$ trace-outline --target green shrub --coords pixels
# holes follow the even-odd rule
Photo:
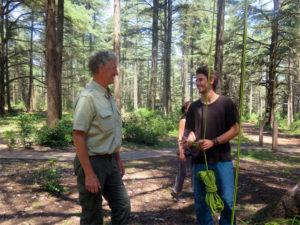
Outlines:
[[[48,127],[50,126],[44,125],[37,133],[37,143],[43,146],[54,147],[65,147],[71,145],[73,142],[72,136],[73,137],[72,123],[70,120],[64,119],[59,121],[57,127],[53,128],[55,129]]]
[[[157,135],[150,130],[145,129],[141,127],[140,126],[139,124],[132,122],[125,122],[123,125],[123,135],[125,140],[131,142],[139,143],[149,145],[154,145],[158,143],[158,140]]]
[[[21,140],[21,143],[26,147],[30,147],[32,143],[32,139],[34,132],[36,128],[36,120],[34,115],[26,113],[22,114],[17,117],[17,126],[19,130],[19,136]]]
[[[9,149],[13,148],[16,145],[17,141],[17,137],[15,133],[15,131],[11,130],[7,130],[9,131],[5,131],[4,134],[4,139],[8,140],[7,141],[7,144]]]
[[[36,175],[35,176],[35,183],[41,185],[42,189],[51,193],[58,196],[64,192],[66,192],[65,188],[60,184],[60,182],[61,174],[57,171],[55,167],[56,159],[50,159],[49,161],[43,169],[38,171]]]
[[[158,143],[158,136],[165,136],[177,129],[179,118],[175,120],[176,119],[170,119],[166,117],[159,111],[152,111],[145,109],[140,109],[135,113],[131,113],[128,117],[127,121],[123,125],[123,134],[124,140],[132,142],[140,143],[148,145],[153,145]]]

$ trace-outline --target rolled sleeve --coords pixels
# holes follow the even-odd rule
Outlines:
[[[73,126],[73,130],[79,130],[83,131],[87,133],[91,125],[92,121],[95,116],[95,110],[93,105],[92,98],[88,95],[82,95],[80,96],[79,96],[76,103],[75,104],[74,119]]]

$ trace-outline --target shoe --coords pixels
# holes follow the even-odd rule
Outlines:
[[[172,190],[171,194],[173,198],[174,201],[180,203],[185,203],[186,202],[185,199],[180,195],[182,194],[176,193],[173,191]]]

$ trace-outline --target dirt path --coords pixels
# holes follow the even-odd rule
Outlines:
[[[278,147],[287,147],[285,148],[291,147],[295,147],[300,148],[300,138],[296,138],[293,136],[283,134],[279,132],[278,137]],[[257,128],[255,128],[254,124],[246,122],[243,122],[242,125],[243,135],[250,139],[254,141],[259,142],[259,129]],[[273,132],[264,130],[263,135],[263,142],[265,146],[271,146],[272,144],[272,133]]]

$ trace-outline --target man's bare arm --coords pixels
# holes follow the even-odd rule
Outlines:
[[[85,137],[86,135],[84,131],[76,130],[74,130],[74,134],[73,138],[76,151],[77,155],[79,159],[85,175],[85,186],[88,191],[92,193],[97,194],[100,187],[100,183],[91,165],[86,144]]]

